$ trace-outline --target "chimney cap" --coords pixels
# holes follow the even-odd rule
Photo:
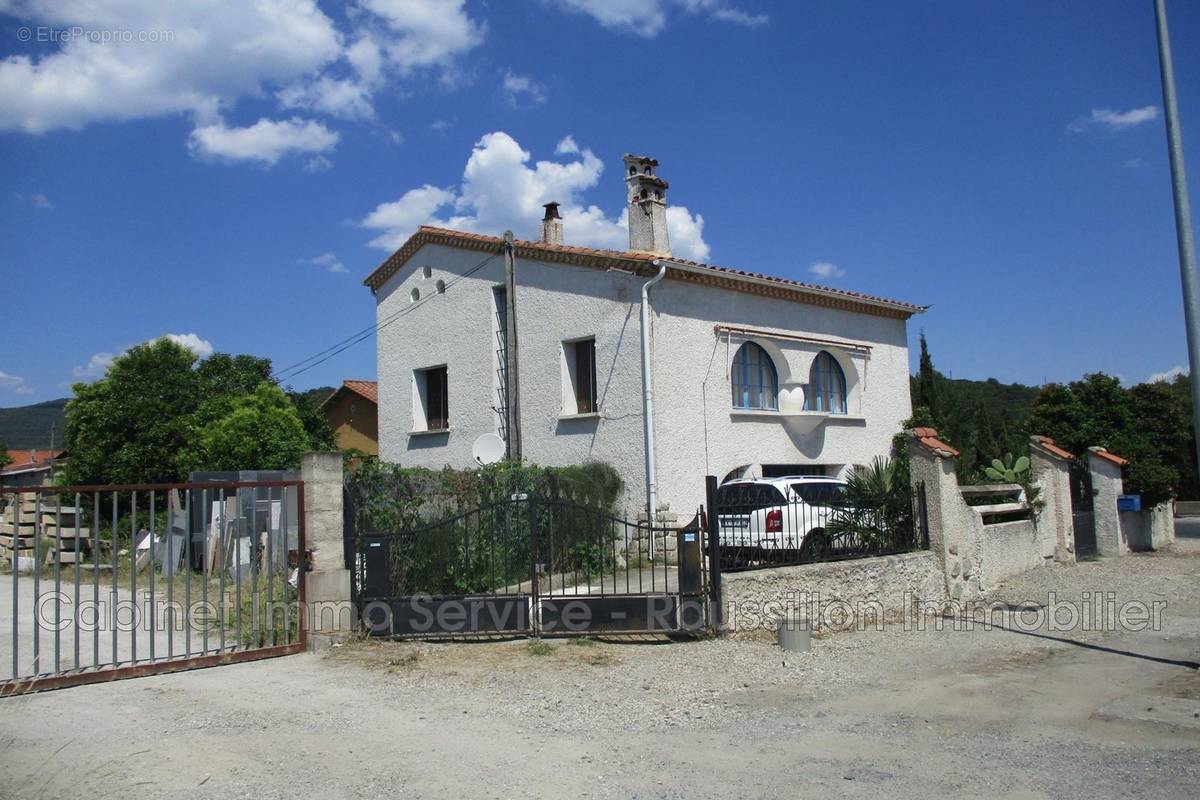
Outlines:
[[[623,160],[627,163],[635,162],[652,166],[657,167],[659,163],[657,160],[647,156],[627,153],[623,155]]]
[[[543,205],[545,209],[545,214],[543,218],[543,221],[554,219],[561,219],[558,209],[560,204],[556,202],[550,202]]]

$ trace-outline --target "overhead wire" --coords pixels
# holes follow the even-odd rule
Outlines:
[[[299,375],[326,362],[357,344],[365,340],[431,300],[439,296],[462,280],[476,272],[501,255],[497,253],[491,255],[445,284],[444,291],[428,295],[406,306],[374,324],[356,332],[318,352],[275,372],[271,378],[277,383],[291,380]]]

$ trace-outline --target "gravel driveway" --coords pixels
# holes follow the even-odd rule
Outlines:
[[[1116,592],[1118,600],[1167,601],[1162,630],[1139,632],[914,631],[900,627],[820,637],[809,654],[787,656],[766,640],[732,639],[677,643],[522,641],[464,644],[352,643],[329,652],[0,700],[0,796],[20,798],[100,796],[215,798],[488,797],[861,797],[932,798],[1195,797],[1200,781],[1200,726],[1177,714],[1173,725],[1153,720],[1156,711],[1200,708],[1200,539],[1182,539],[1172,552],[1042,568],[996,590],[996,599],[1016,605],[1045,604],[1052,590],[1060,601],[1100,590]]]

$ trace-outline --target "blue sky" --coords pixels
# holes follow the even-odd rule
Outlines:
[[[622,152],[653,154],[670,186],[672,242],[678,255],[933,305],[911,324],[912,341],[924,328],[939,368],[956,376],[1040,383],[1102,370],[1134,383],[1187,362],[1151,2],[765,2],[761,0],[360,0],[349,6],[291,0],[178,4],[129,0],[112,11],[69,0],[0,0],[0,233],[7,323],[0,355],[0,407],[65,396],[72,381],[96,377],[114,352],[171,333],[198,351],[254,352],[286,367],[373,323],[373,299],[360,280],[421,221],[533,236],[543,201],[565,203],[567,242],[621,247]],[[1184,133],[1200,203],[1200,47],[1200,4],[1169,2]],[[294,379],[300,388],[375,376],[371,339]]]

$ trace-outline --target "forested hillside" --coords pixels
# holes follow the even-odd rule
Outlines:
[[[919,372],[911,381],[914,423],[936,426],[943,438],[963,453],[956,464],[960,483],[980,483],[983,466],[1008,453],[1026,453],[1030,434],[1048,435],[1079,456],[1091,446],[1103,446],[1131,460],[1124,472],[1126,492],[1141,494],[1148,503],[1173,497],[1200,498],[1200,488],[1195,461],[1195,437],[1191,420],[1191,388],[1186,375],[1172,382],[1145,383],[1126,388],[1114,377],[1095,372],[1067,384],[1050,384],[1040,387],[1001,383],[993,379],[978,381],[950,379],[936,369],[922,334]]]
[[[0,408],[0,443],[10,449],[50,449],[52,425],[54,430],[54,444],[58,449],[63,446],[65,426],[65,418],[64,409],[68,398],[62,398],[32,405],[10,408]]]

